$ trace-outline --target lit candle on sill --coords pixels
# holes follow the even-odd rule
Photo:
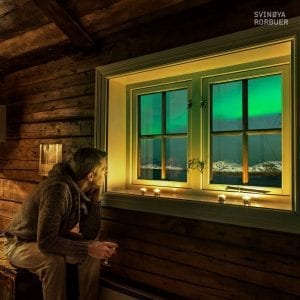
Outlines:
[[[219,194],[218,197],[218,202],[221,203],[225,203],[226,197],[227,196],[223,194]]]
[[[140,188],[141,195],[143,195],[144,196],[147,191],[147,188],[143,187],[144,188]]]
[[[242,195],[242,201],[243,199],[244,206],[251,206],[251,197],[248,195],[244,195],[243,197]]]
[[[160,195],[160,189],[158,188],[156,188],[152,191],[154,192],[154,196],[159,197]]]

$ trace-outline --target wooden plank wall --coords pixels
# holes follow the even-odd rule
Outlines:
[[[123,210],[105,208],[103,212],[103,221],[102,225],[103,237],[107,236],[119,243],[120,247],[117,256],[111,259],[111,266],[108,272],[146,284],[176,295],[171,298],[186,299],[299,299],[300,295],[300,237],[294,235],[228,225],[199,221],[167,216]]]
[[[104,31],[97,32],[94,37],[103,38],[100,50],[93,53],[74,53],[63,58],[12,72],[3,78],[0,88],[0,104],[7,104],[8,114],[8,140],[0,145],[0,230],[4,229],[20,204],[25,200],[41,179],[38,174],[39,143],[63,143],[63,159],[69,160],[71,154],[80,146],[93,146],[94,84],[95,66],[101,65],[178,46],[223,34],[248,28],[254,24],[252,15],[244,22],[245,10],[230,11],[226,24],[214,21],[224,17],[220,8],[214,19],[191,11],[187,14],[164,19],[159,22],[140,25],[123,29],[110,36]],[[119,253],[112,262],[111,272],[172,293],[178,298],[197,299],[300,299],[300,237],[296,235],[240,227],[137,212],[105,208],[103,212],[103,233],[115,238],[121,244]],[[235,19],[240,14],[241,18]]]
[[[17,72],[6,77],[2,84],[1,96],[2,104],[7,104],[7,114],[8,124],[7,141],[0,144],[0,230],[4,228],[20,204],[28,195],[42,178],[38,175],[39,147],[40,143],[61,143],[63,147],[63,159],[68,160],[76,149],[83,146],[93,146],[94,102],[94,61],[90,64],[85,61],[83,65],[78,64],[76,60],[78,56],[65,58],[42,65]]]

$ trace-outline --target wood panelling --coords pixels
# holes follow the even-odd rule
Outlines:
[[[197,221],[193,221],[193,230],[189,231],[191,220],[131,211],[105,208],[103,214],[102,237],[117,240],[120,246],[117,256],[111,260],[113,264],[108,271],[144,284],[150,284],[157,288],[174,293],[181,297],[195,299],[203,297],[229,299],[295,299],[300,296],[300,289],[298,283],[300,279],[300,257],[299,252],[292,250],[294,256],[288,256],[290,242],[293,238],[299,245],[300,237],[290,236],[282,240],[280,249],[277,250],[279,233],[260,230],[255,245],[249,241],[254,232],[247,228]],[[234,241],[225,234],[216,241],[215,237],[222,231],[230,231],[231,235],[235,237]],[[267,241],[268,246],[260,247]]]
[[[61,4],[54,0],[43,1],[33,0],[36,5],[41,9],[48,18],[54,22],[58,27],[71,41],[73,45],[80,49],[89,48],[95,46],[95,42],[94,42],[86,31],[79,23]]]
[[[29,124],[25,123],[20,125],[11,126],[9,131],[8,129],[8,134],[16,138],[22,137],[23,139],[30,138],[50,138],[70,136],[87,136],[92,135],[93,131],[93,123],[88,120],[86,121],[62,122],[33,123]],[[68,117],[69,109],[68,113],[64,113],[64,110],[62,110],[55,116],[60,119]],[[40,117],[44,120],[47,115],[47,111],[43,113],[39,113]],[[52,122],[53,117],[51,113],[48,114]],[[53,113],[55,115],[55,109]]]
[[[19,0],[12,4],[5,4],[0,12],[0,104],[6,104],[8,113],[7,141],[0,144],[0,231],[4,229],[18,208],[28,197],[42,178],[38,175],[39,147],[40,143],[61,143],[63,147],[63,160],[69,160],[78,147],[93,146],[94,123],[95,67],[203,40],[253,27],[253,12],[259,10],[271,10],[284,11],[289,19],[300,14],[299,0],[262,2],[257,0],[246,1],[178,0],[149,1],[117,0],[94,1],[90,0],[64,0],[59,2],[85,29],[97,43],[97,48],[78,52],[66,35],[40,11],[32,0]],[[300,299],[300,236],[291,234],[263,230],[139,212],[103,208],[102,236],[117,240],[120,245],[118,255],[111,260],[112,265],[107,272],[156,288],[173,295],[172,299]]]
[[[1,42],[0,55],[3,59],[10,59],[18,56],[26,52],[29,52],[39,48],[47,46],[54,45],[59,42],[62,42],[68,38],[59,30],[55,24],[51,23],[37,28],[31,31],[25,32],[21,34],[10,39],[5,40]]]
[[[51,80],[45,80],[30,84],[17,85],[13,90],[9,89],[7,90],[3,89],[3,93],[2,98],[8,97],[9,99],[19,97],[25,95],[41,93],[47,91],[55,90],[60,89],[65,89],[65,88],[94,82],[94,70],[91,71],[83,72],[73,74],[66,76],[57,77]]]
[[[93,142],[93,138],[89,137],[75,137],[71,139],[69,138],[62,138],[48,139],[50,138],[42,139],[26,139],[16,140],[12,139],[0,145],[1,153],[6,160],[2,159],[1,167],[4,167],[6,162],[10,160],[14,160],[18,161],[21,160],[28,161],[33,160],[38,161],[39,157],[39,144],[44,143],[60,143],[66,146],[63,149],[63,159],[69,159],[72,152],[85,145],[92,146]]]
[[[0,7],[0,14],[1,18],[0,27],[0,41],[13,37],[24,32],[35,28],[50,22],[46,16],[40,11],[32,1],[26,0],[17,0],[15,1],[2,1]]]

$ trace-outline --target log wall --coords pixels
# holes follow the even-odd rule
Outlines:
[[[124,22],[117,31],[116,27],[109,32],[101,22],[93,30],[95,39],[102,39],[100,48],[87,53],[71,51],[68,46],[64,57],[45,62],[46,58],[29,67],[25,60],[23,69],[19,64],[12,67],[5,65],[8,72],[3,78],[0,87],[0,104],[6,104],[8,112],[8,137],[6,143],[0,143],[0,230],[4,229],[22,202],[26,200],[41,178],[38,174],[39,143],[63,143],[63,159],[68,160],[73,152],[80,147],[93,145],[95,71],[97,66],[174,47],[228,33],[253,27],[253,16],[245,12],[251,10],[249,3],[244,10],[239,7],[224,14],[225,6],[212,7],[203,12],[192,7],[198,1],[191,1],[191,9],[183,13],[172,11],[173,15],[165,19],[165,12],[157,13],[154,21],[146,17],[142,24],[137,15],[134,25]],[[119,253],[112,262],[110,272],[157,288],[174,295],[174,299],[299,299],[300,295],[300,237],[296,235],[242,227],[115,209],[103,208],[103,235],[109,235],[120,243]],[[289,2],[291,12],[295,12],[295,1]],[[60,53],[64,51],[62,43]]]
[[[120,248],[116,257],[111,260],[111,265],[109,272],[158,288],[166,292],[174,293],[169,299],[299,299],[300,295],[299,281],[300,277],[300,257],[299,253],[300,237],[294,235],[228,225],[191,220],[181,218],[115,209],[105,208],[103,212],[103,224],[102,228],[104,236],[108,235],[114,240],[118,241]]]

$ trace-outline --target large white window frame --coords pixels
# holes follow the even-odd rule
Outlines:
[[[291,143],[292,139],[291,124],[292,121],[290,117],[292,113],[291,105],[290,72],[290,64],[289,59],[275,60],[265,63],[259,62],[251,67],[253,68],[243,71],[229,73],[231,74],[216,71],[214,75],[202,78],[203,95],[205,100],[210,98],[209,84],[237,80],[241,80],[245,78],[253,78],[270,75],[281,74],[282,78],[283,103],[282,118],[282,167],[282,188],[270,187],[267,188],[268,194],[272,194],[272,198],[276,198],[277,203],[281,201],[282,203],[282,208],[285,207],[284,201],[288,210],[293,208],[287,203],[290,202],[291,188],[291,181],[289,180],[292,176],[291,169]],[[204,173],[203,188],[208,190],[217,189],[222,190],[226,189],[227,184],[209,184],[209,178],[210,174],[208,168],[204,168]],[[209,118],[210,114],[209,112],[204,115],[204,120],[203,124],[204,128],[203,133],[204,137],[203,139],[205,144],[209,145],[209,128],[207,127],[210,122]],[[207,165],[210,165],[210,156],[208,152],[209,151],[208,147],[204,147],[204,157],[207,161]],[[281,199],[278,195],[282,195]],[[288,197],[284,197],[285,194]],[[209,111],[210,107],[207,108]]]
[[[137,164],[138,148],[138,139],[137,134],[138,122],[138,118],[137,114],[138,110],[137,104],[139,95],[153,93],[163,91],[168,91],[178,89],[186,89],[188,94],[188,99],[190,99],[191,85],[191,81],[187,80],[188,81],[181,81],[173,83],[169,83],[157,85],[154,85],[139,87],[139,85],[129,85],[127,88],[127,99],[131,102],[129,106],[132,111],[132,122],[127,117],[127,131],[132,138],[132,154],[127,153],[127,160],[131,155],[132,166],[128,168],[132,170],[132,174],[128,174],[127,178],[127,182],[126,186],[142,185],[159,186],[180,187],[188,187],[186,182],[171,181],[155,180],[139,179],[137,172],[138,168]],[[190,144],[189,139],[186,143]]]
[[[292,76],[291,95],[295,100],[299,94],[299,86],[292,83],[296,81],[299,68],[296,58],[300,53],[298,42],[300,23],[300,18],[289,20],[289,26],[280,26],[271,31],[268,27],[261,27],[170,50],[105,66],[97,67],[96,72],[95,135],[95,146],[104,150],[108,151],[108,165],[109,171],[107,189],[103,204],[108,206],[134,210],[152,212],[203,220],[212,221],[292,232],[300,233],[299,188],[297,184],[297,177],[299,181],[299,106],[298,101],[294,101],[291,108],[293,123],[293,128],[289,128],[293,143],[291,143],[292,160],[291,183],[292,187],[290,191],[292,202],[292,210],[270,209],[264,209],[256,207],[247,207],[231,205],[221,205],[211,197],[201,196],[185,196],[185,192],[180,192],[172,187],[165,197],[141,196],[138,190],[128,190],[127,185],[132,182],[132,156],[128,160],[128,153],[132,153],[132,138],[125,120],[112,120],[112,116],[132,114],[132,107],[126,105],[126,87],[133,82],[127,81],[128,74],[139,77],[146,68],[150,73],[159,70],[163,77],[155,82],[163,82],[164,70],[170,66],[175,70],[175,79],[181,81],[182,77],[176,71],[177,66],[184,61],[188,63],[208,58],[207,62],[209,66],[209,58],[217,56],[221,53],[233,53],[245,48],[254,49],[258,44],[272,45],[284,40],[292,42],[293,50],[291,54],[292,66],[291,72]],[[112,135],[122,144],[127,146],[121,152],[118,145],[113,146],[109,143]],[[110,152],[117,153],[112,149],[117,146],[119,155],[110,156]],[[279,201],[274,197],[270,196],[269,201]],[[109,98],[114,90],[115,98]],[[117,188],[109,185],[113,181]],[[124,132],[120,128],[127,128]],[[157,186],[156,182],[153,187]]]

